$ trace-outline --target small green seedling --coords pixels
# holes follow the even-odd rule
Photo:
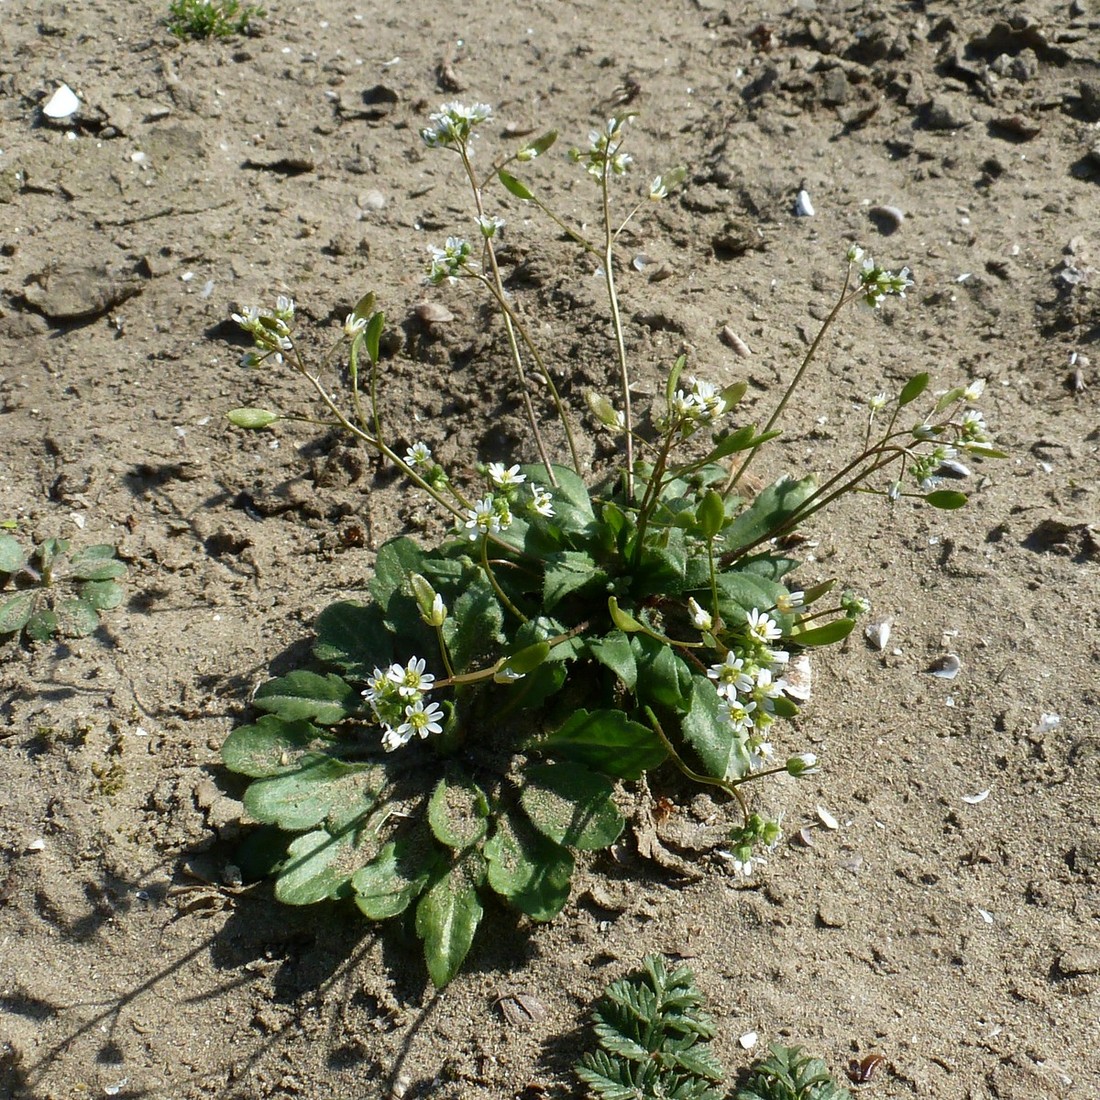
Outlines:
[[[73,638],[88,635],[98,627],[100,612],[118,607],[123,599],[123,590],[117,582],[126,572],[126,565],[115,558],[116,548],[109,544],[94,545],[70,554],[70,541],[63,539],[47,539],[28,553],[13,535],[0,535],[0,596],[6,597],[0,604],[0,636],[21,633],[31,641],[44,641],[56,635]]]
[[[250,5],[242,9],[238,0],[172,0],[169,9],[168,27],[171,33],[181,38],[203,39],[208,38],[225,38],[246,33],[250,22],[254,18],[261,18],[267,13],[257,6]]]
[[[745,1080],[733,1094],[733,1100],[851,1100],[851,1093],[845,1088],[840,1087],[829,1073],[823,1061],[805,1055],[799,1047],[788,1047],[772,1043],[769,1056],[754,1063],[748,1072]]]

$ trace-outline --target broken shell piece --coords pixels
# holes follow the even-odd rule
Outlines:
[[[746,358],[751,357],[752,353],[747,344],[734,332],[731,327],[727,325],[722,328],[720,335],[721,340],[736,353],[739,357]]]
[[[807,827],[802,827],[791,837],[791,843],[808,848],[814,847],[814,843],[811,829]]]
[[[970,477],[972,472],[965,464],[955,459],[945,459],[936,470],[936,475],[962,479]]]
[[[962,666],[960,658],[955,653],[948,653],[937,659],[928,669],[929,673],[942,679],[951,680],[957,676]]]
[[[872,646],[880,652],[885,650],[890,638],[894,617],[885,617],[868,624],[864,630],[865,637]]]
[[[739,1036],[738,1041],[739,1045],[745,1050],[749,1050],[755,1047],[758,1041],[758,1033],[754,1031],[750,1031]]]
[[[815,211],[810,197],[807,191],[803,189],[798,192],[795,205],[795,212],[797,216],[811,217],[815,215]]]
[[[1060,727],[1062,719],[1060,715],[1052,713],[1041,713],[1039,722],[1035,726],[1033,732],[1037,734],[1046,734]]]
[[[45,117],[55,120],[64,120],[76,113],[81,104],[79,99],[67,84],[61,83],[53,94],[42,108],[42,112]]]
[[[809,654],[801,653],[790,661],[782,678],[782,682],[785,694],[792,699],[800,703],[808,702],[811,696],[811,688],[812,674]]]
[[[43,851],[46,846],[46,842],[44,838],[40,837],[33,840],[26,845],[25,852],[36,852]]]
[[[423,302],[414,306],[413,311],[419,320],[427,324],[436,323],[447,323],[454,320],[454,314],[444,306],[433,302]]]
[[[821,826],[831,831],[839,830],[839,822],[829,811],[819,804],[815,810],[815,817]]]
[[[987,788],[982,791],[974,795],[962,796],[961,800],[968,805],[974,805],[979,804],[987,798],[991,792],[991,788]]]

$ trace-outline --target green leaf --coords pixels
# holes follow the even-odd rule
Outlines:
[[[567,597],[591,587],[604,586],[607,580],[607,574],[596,567],[589,555],[583,552],[567,550],[547,554],[544,558],[543,607],[544,611],[551,611]]]
[[[371,920],[384,920],[400,914],[423,890],[433,875],[442,874],[444,867],[442,856],[424,827],[415,827],[383,847],[376,857],[356,872],[350,881],[356,906]]]
[[[327,819],[331,827],[336,828],[369,812],[385,785],[386,775],[383,766],[367,763],[348,763],[323,756],[303,756],[296,770],[257,780],[248,787],[243,798],[245,809],[258,821],[277,825],[290,831],[304,831]]]
[[[637,694],[640,702],[680,712],[686,711],[690,701],[692,679],[689,668],[666,644],[646,636],[638,635],[632,639],[638,670]]]
[[[372,315],[364,332],[364,344],[369,358],[372,364],[377,364],[380,357],[380,342],[385,320],[384,312],[378,311]]]
[[[111,610],[120,606],[124,599],[124,589],[113,580],[90,580],[81,585],[78,590],[81,600],[96,611]]]
[[[374,603],[367,605],[349,601],[342,601],[326,607],[318,617],[316,624],[317,640],[312,651],[318,659],[340,667],[351,679],[365,681],[370,677],[375,667],[385,667],[392,661],[392,634],[386,629],[380,607]]]
[[[553,146],[558,137],[558,131],[554,130],[550,130],[542,135],[538,138],[524,146],[524,150],[529,150],[536,156],[541,156]]]
[[[374,292],[366,292],[359,300],[351,312],[352,317],[357,320],[366,319],[370,318],[376,302],[376,296]]]
[[[523,200],[529,201],[534,199],[534,194],[520,181],[502,168],[498,170],[498,178],[506,190],[514,196]]]
[[[476,849],[467,849],[459,861],[433,883],[421,897],[416,910],[416,932],[424,941],[425,958],[429,974],[436,988],[442,988],[453,978],[467,955],[483,913],[477,890],[485,875],[484,861]]]
[[[595,659],[613,672],[628,690],[634,691],[637,679],[637,668],[633,650],[627,635],[620,630],[615,630],[605,636],[589,640],[586,647],[588,651]]]
[[[265,715],[254,724],[240,727],[231,732],[222,747],[221,754],[223,762],[231,771],[255,778],[264,778],[296,771],[301,767],[303,758],[308,754],[315,754],[334,744],[331,737],[307,721],[287,721],[273,715]]]
[[[21,631],[31,618],[39,592],[34,590],[29,590],[18,594],[0,603],[0,635]]]
[[[37,547],[36,553],[43,571],[49,570],[57,559],[67,554],[70,548],[70,540],[62,539],[48,538]]]
[[[241,428],[255,430],[267,427],[283,418],[280,414],[264,409],[249,407],[243,407],[234,409],[226,413],[226,418],[234,425]]]
[[[675,595],[683,590],[688,558],[683,530],[672,528],[663,530],[657,538],[647,538],[637,567],[634,572],[632,590],[637,597],[649,595]]]
[[[0,573],[10,574],[20,570],[27,560],[27,556],[17,539],[9,535],[0,535]]]
[[[393,595],[404,590],[408,576],[415,572],[425,573],[424,553],[415,541],[405,535],[385,542],[379,551],[375,563],[374,575],[369,585],[370,593],[380,606],[387,609]]]
[[[309,719],[321,725],[332,725],[362,710],[359,692],[334,672],[324,676],[307,670],[296,670],[285,676],[267,681],[256,692],[253,703],[258,709],[275,714],[286,720]]]
[[[750,763],[743,735],[737,733],[729,721],[714,685],[709,679],[697,675],[692,678],[692,691],[690,708],[682,723],[682,735],[702,764],[705,774],[716,778],[731,780],[740,778],[748,772]]]
[[[70,559],[68,572],[76,579],[92,581],[104,581],[116,579],[124,575],[127,571],[126,565],[115,558],[116,548],[110,544],[98,544],[83,549],[72,555]]]
[[[287,857],[282,866],[274,888],[275,897],[284,904],[297,905],[312,904],[326,899],[347,896],[353,876],[376,853],[376,839],[373,830],[347,827],[333,834],[326,830],[317,830],[294,839],[287,849]]]
[[[698,465],[704,465],[718,460],[729,455],[756,447],[780,435],[780,431],[771,431],[757,435],[755,425],[746,425],[727,434],[723,434],[716,438],[714,447]]]
[[[471,779],[463,775],[454,775],[449,782],[445,777],[440,779],[430,799],[428,809],[428,823],[437,840],[449,847],[458,850],[469,848],[478,842],[486,833],[489,807],[485,794]]]
[[[726,545],[732,548],[750,547],[772,536],[782,525],[795,516],[803,504],[816,489],[816,479],[811,475],[800,480],[784,477],[762,491],[751,504],[725,531]]]
[[[763,610],[775,607],[780,597],[787,593],[781,584],[770,580],[754,571],[746,572],[739,569],[718,574],[716,581],[719,594],[719,611],[727,624],[733,625],[743,620],[749,612],[755,609]],[[783,616],[776,614],[776,618],[782,620]]]
[[[608,847],[618,836],[626,823],[612,800],[613,786],[610,780],[592,772],[581,764],[565,763],[529,766],[520,802],[537,829],[556,843],[584,850],[592,850]]]
[[[524,817],[502,813],[498,818],[496,832],[485,844],[484,853],[488,862],[488,881],[493,890],[507,899],[519,910],[537,921],[549,921],[559,913],[569,896],[574,860],[570,852],[533,829]]]
[[[73,638],[86,636],[94,632],[99,627],[99,617],[94,607],[80,599],[66,599],[56,603],[54,607],[54,631],[65,637]]]
[[[929,374],[922,372],[912,377],[903,387],[898,397],[898,405],[899,409],[911,403],[919,397],[928,387],[930,380]]]
[[[700,536],[705,539],[713,539],[724,528],[726,520],[724,497],[715,490],[711,489],[706,491],[696,511],[696,521],[698,525]]]
[[[59,622],[58,617],[53,610],[43,609],[33,613],[26,622],[24,629],[27,636],[35,641],[42,642],[51,638],[59,629]]]
[[[802,630],[796,630],[790,633],[789,641],[800,646],[820,646],[833,644],[846,638],[851,632],[855,625],[855,620],[850,618],[840,618],[821,626]]]
[[[936,490],[925,495],[923,499],[930,505],[936,508],[944,510],[954,510],[965,506],[968,501],[968,495],[962,492],[953,490]]]
[[[496,595],[484,574],[479,573],[455,602],[451,614],[444,623],[442,629],[455,670],[464,671],[475,665],[477,659],[502,641],[503,611]]]
[[[660,766],[668,756],[654,730],[631,720],[620,710],[611,709],[590,711],[582,709],[573,713],[562,726],[535,745],[540,752],[586,766],[591,770],[624,779],[637,780],[647,771]]]
[[[594,521],[595,517],[587,487],[583,479],[570,468],[554,465],[553,469],[558,485],[547,488],[553,497],[555,514],[552,522],[565,531],[575,534],[585,533]],[[534,464],[521,467],[529,482],[545,486],[547,481],[545,466]]]

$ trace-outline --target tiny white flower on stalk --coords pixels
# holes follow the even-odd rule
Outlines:
[[[786,762],[786,769],[789,775],[796,778],[800,778],[817,774],[821,770],[818,764],[818,759],[815,754],[807,752],[791,755]]]
[[[426,469],[432,467],[432,452],[426,443],[418,441],[406,450],[405,460],[409,465],[419,469]]]
[[[413,734],[412,728],[403,724],[396,729],[389,726],[385,726],[382,738],[382,746],[385,752],[392,752],[408,743]]]
[[[491,117],[491,107],[486,104],[475,104],[469,107],[454,101],[442,105],[441,110],[428,116],[435,125],[421,130],[421,137],[429,147],[450,146],[465,142],[474,128]]]
[[[365,331],[369,320],[365,317],[357,317],[353,314],[347,314],[343,327],[344,334],[349,338],[353,339],[361,333]]]
[[[414,734],[422,738],[426,738],[431,734],[438,734],[442,732],[441,720],[443,716],[441,709],[437,703],[433,702],[426,706],[422,700],[418,700],[405,708],[405,721],[397,728],[398,735],[407,732],[408,739]]]
[[[694,626],[701,631],[710,631],[713,627],[713,617],[707,610],[700,606],[694,598],[689,597],[688,602],[689,615]]]
[[[392,664],[387,672],[387,678],[395,684],[400,695],[405,698],[415,698],[431,689],[435,679],[434,675],[425,671],[426,663],[423,658],[412,657],[404,667],[398,663]]]
[[[847,251],[847,258],[849,263],[855,264],[859,263],[863,260],[865,253],[863,248],[857,245],[851,245]]]
[[[501,217],[493,215],[491,216],[482,214],[477,219],[482,235],[487,239],[493,238],[501,228],[505,226],[505,221]]]
[[[372,704],[384,696],[393,686],[385,671],[376,666],[366,689],[360,693]]]
[[[780,595],[776,602],[776,609],[782,613],[789,614],[803,607],[805,602],[805,595],[803,590],[797,590]]]
[[[712,383],[692,378],[690,380],[692,395],[699,409],[699,419],[706,422],[717,419],[723,415],[726,410],[726,403],[721,395],[721,391]]]
[[[650,185],[649,192],[649,198],[653,201],[658,201],[667,197],[668,191],[662,176],[658,175],[653,180]]]
[[[746,621],[748,629],[754,639],[766,645],[768,643],[782,638],[782,630],[775,621],[767,613],[755,608],[750,611]]]
[[[988,436],[983,414],[977,410],[968,410],[963,413],[960,427],[963,442],[988,442]]]
[[[494,682],[500,684],[511,684],[523,678],[525,674],[517,672],[505,665],[495,671],[493,675]]]
[[[550,492],[536,484],[531,483],[530,488],[533,498],[530,506],[531,510],[545,518],[551,518],[554,514],[553,499]]]
[[[260,312],[258,307],[254,306],[243,307],[243,312],[239,314],[234,312],[231,316],[233,321],[247,331],[251,331],[259,324],[260,318]]]
[[[427,625],[435,627],[441,627],[446,620],[448,615],[448,609],[441,594],[437,592],[434,596],[430,610],[426,615],[422,614],[423,619]]]
[[[887,392],[881,392],[868,399],[868,406],[872,416],[879,412],[885,407],[889,400]]]
[[[295,311],[295,303],[293,299],[284,295],[278,295],[276,302],[275,316],[278,320],[289,323],[293,318]]]
[[[962,400],[969,402],[975,402],[981,398],[986,386],[986,379],[975,379],[964,390],[962,394]]]
[[[716,682],[716,688],[720,696],[734,696],[738,690],[750,690],[753,682],[750,672],[745,668],[745,659],[736,655],[732,650],[727,653],[723,663],[713,665],[708,669],[707,676]]]
[[[495,506],[493,494],[490,494],[476,503],[474,507],[468,510],[465,525],[470,540],[474,540],[481,534],[500,531],[502,524],[501,517]]]
[[[745,702],[737,698],[725,697],[724,703],[728,719],[736,732],[744,733],[753,727],[754,723],[753,713],[757,708],[755,701]]]
[[[516,463],[506,469],[501,462],[489,462],[487,469],[490,478],[497,487],[502,488],[519,485],[526,481],[526,475],[520,472],[520,466]]]

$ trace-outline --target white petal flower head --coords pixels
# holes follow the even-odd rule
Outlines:
[[[766,645],[768,643],[782,638],[782,630],[775,621],[767,614],[757,609],[752,609],[747,618],[747,625],[750,633],[754,639]]]
[[[426,469],[432,466],[432,452],[426,443],[418,441],[406,450],[405,461],[411,466],[418,469]]]
[[[434,125],[421,131],[422,138],[429,147],[453,146],[465,143],[474,128],[489,119],[492,113],[490,106],[485,104],[464,105],[455,101],[442,104],[441,110],[428,116]]]
[[[495,215],[491,216],[482,214],[478,217],[477,221],[482,234],[487,239],[495,237],[498,231],[504,227],[505,221],[500,217]]]
[[[502,526],[501,517],[496,508],[493,495],[491,493],[475,504],[474,508],[468,510],[465,525],[469,540],[475,540],[479,535],[498,532]]]
[[[412,657],[404,667],[397,663],[392,664],[387,672],[387,677],[395,684],[400,695],[405,698],[417,698],[422,694],[430,690],[434,682],[434,675],[425,671],[426,663],[423,658]]]
[[[717,419],[723,415],[726,410],[726,403],[717,386],[712,383],[693,378],[690,379],[691,397],[699,410],[698,419],[704,422],[709,422]]]
[[[747,666],[744,659],[730,650],[722,663],[711,666],[708,670],[707,676],[716,682],[716,688],[719,695],[725,698],[735,698],[738,692],[750,692],[754,683],[752,666]]]
[[[743,734],[753,727],[754,723],[753,713],[757,708],[755,701],[746,702],[735,698],[728,697],[724,699],[727,716],[735,731]]]
[[[880,392],[868,400],[868,406],[871,414],[874,415],[883,409],[889,401],[889,395],[885,392]]]
[[[984,392],[986,385],[986,379],[975,379],[963,391],[962,398],[964,401],[973,403],[979,400]]]
[[[847,251],[847,259],[849,263],[856,264],[861,263],[865,254],[863,248],[857,245],[851,245]]]
[[[553,498],[549,491],[536,484],[532,483],[530,489],[533,498],[530,507],[533,512],[545,518],[549,518],[554,516]]]
[[[776,608],[782,613],[789,614],[803,607],[805,602],[805,593],[801,590],[796,590],[784,594],[778,597],[776,604]]]
[[[394,690],[394,686],[384,670],[376,667],[371,678],[368,682],[368,687],[362,691],[363,697],[372,704],[376,703]]]
[[[418,700],[405,708],[405,721],[398,728],[397,732],[405,735],[407,739],[415,734],[423,739],[432,734],[438,734],[442,732],[442,711],[438,704],[433,702],[425,706],[423,700]]]
[[[520,466],[516,463],[506,469],[501,462],[490,462],[487,468],[490,479],[498,487],[503,488],[511,486],[518,486],[526,481],[526,475],[520,472]]]
[[[688,609],[691,620],[694,626],[701,631],[710,631],[713,627],[713,618],[711,614],[698,604],[694,598],[689,597],[688,602]]]
[[[353,339],[361,333],[365,331],[369,320],[365,317],[357,317],[353,314],[347,314],[343,327],[344,334],[349,338]]]
[[[385,727],[382,737],[382,746],[385,752],[392,752],[408,743],[414,733],[411,727],[406,728],[406,723],[397,728]]]
[[[293,319],[295,311],[295,303],[293,299],[287,296],[279,295],[276,302],[275,318],[288,324]]]

